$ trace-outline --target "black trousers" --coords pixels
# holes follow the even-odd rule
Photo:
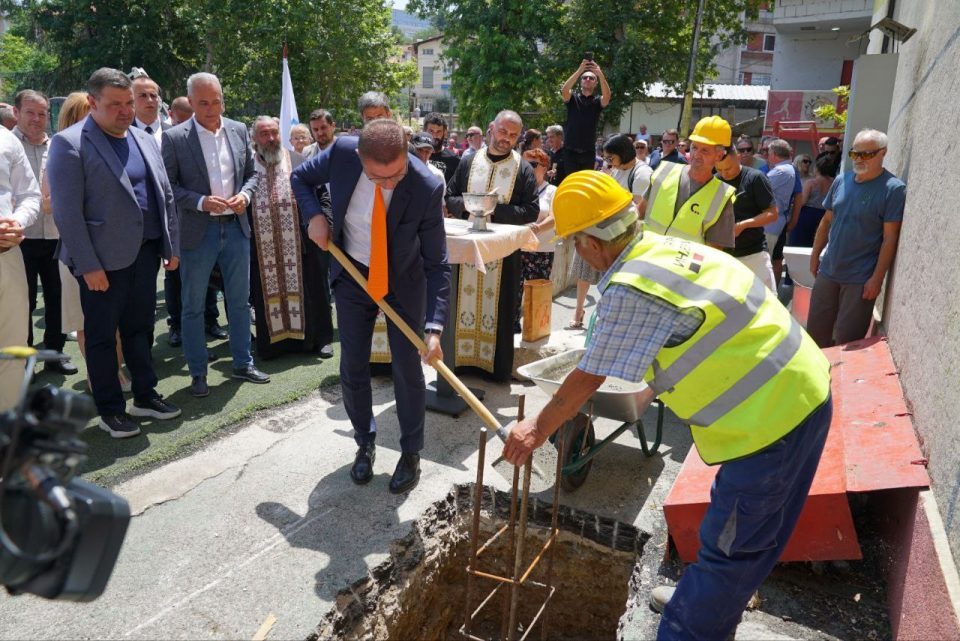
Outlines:
[[[27,277],[29,302],[28,345],[34,344],[32,315],[37,306],[38,278],[43,291],[45,324],[43,342],[47,349],[62,351],[65,343],[65,336],[62,332],[61,309],[61,283],[56,251],[59,241],[44,239],[25,239],[20,245]]]
[[[88,377],[97,409],[101,416],[121,415],[125,409],[125,402],[119,382],[116,349],[116,335],[119,328],[124,359],[132,378],[132,389],[135,400],[145,401],[157,396],[155,389],[157,378],[153,367],[151,351],[156,303],[155,295],[157,274],[160,264],[161,245],[159,240],[149,240],[143,244],[134,263],[125,268],[106,272],[109,285],[105,292],[94,292],[89,290],[83,277],[78,277],[86,340],[86,357]]]
[[[564,158],[564,172],[566,176],[578,171],[585,170],[592,170],[595,168],[596,158],[595,152],[591,150],[583,151],[579,151],[565,147],[563,148]]]
[[[167,325],[171,328],[179,331],[181,323],[181,286],[180,269],[166,272],[164,278],[164,294],[166,309],[168,314]],[[211,283],[207,290],[205,304],[205,323],[207,327],[217,324],[219,313],[217,306],[217,288]]]

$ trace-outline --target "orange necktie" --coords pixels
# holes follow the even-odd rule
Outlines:
[[[381,300],[386,294],[388,290],[388,261],[386,223],[386,210],[380,185],[375,185],[375,195],[371,223],[371,245],[367,291],[370,296],[376,301]]]

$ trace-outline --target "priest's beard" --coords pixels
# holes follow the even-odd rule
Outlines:
[[[255,142],[254,146],[263,164],[268,167],[273,167],[281,163],[282,156],[282,149],[278,141],[277,143],[270,145],[262,145]]]

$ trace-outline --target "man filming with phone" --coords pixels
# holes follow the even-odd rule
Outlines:
[[[574,172],[586,169],[594,169],[596,132],[601,111],[609,104],[612,94],[603,72],[593,58],[593,52],[586,52],[582,61],[577,69],[566,81],[560,90],[567,109],[567,117],[564,129],[564,170],[567,175]],[[601,89],[601,97],[595,95],[598,82]],[[580,89],[577,93],[573,89],[579,78]]]

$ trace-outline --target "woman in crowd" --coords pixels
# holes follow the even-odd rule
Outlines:
[[[530,128],[532,129],[527,129],[523,137],[520,150],[522,154],[532,149],[542,149],[542,135],[539,130]]]
[[[794,158],[793,163],[797,173],[804,185],[810,180],[812,180],[815,176],[810,156],[806,154],[797,154]]]
[[[61,301],[62,329],[63,333],[76,332],[78,345],[81,355],[85,357],[85,345],[84,318],[80,301],[79,285],[76,277],[72,274],[67,266],[61,262],[59,266],[61,281]],[[90,109],[86,92],[81,91],[70,93],[60,109],[57,125],[57,131],[61,131],[85,119]],[[131,392],[131,380],[124,372],[122,351],[118,334],[117,341],[118,375],[121,387],[124,392]],[[42,202],[41,206],[43,215],[52,215],[50,190],[45,170],[41,179]]]
[[[552,212],[552,200],[557,187],[547,182],[546,176],[550,166],[550,158],[543,149],[530,149],[523,154],[523,159],[528,161],[533,168],[537,183],[537,192],[540,211],[537,221],[527,225],[537,235],[539,242],[537,250],[533,252],[521,251],[521,285],[518,295],[514,327],[515,331],[520,331],[520,318],[522,311],[523,282],[527,280],[550,279],[556,245],[554,241],[554,220]]]
[[[801,207],[796,225],[789,231],[788,244],[792,246],[812,247],[817,228],[825,212],[823,201],[838,172],[838,164],[834,156],[825,152],[818,155],[816,160],[814,176],[804,183],[802,192],[799,196]]]
[[[638,164],[649,165],[649,144],[646,140],[640,139],[633,143],[633,144]]]
[[[302,154],[304,148],[313,142],[312,136],[309,128],[304,124],[297,124],[290,128],[290,143],[298,154]]]
[[[617,134],[610,137],[603,146],[604,159],[612,168],[612,175],[623,188],[633,194],[634,202],[638,202],[647,189],[653,172],[648,165],[639,162],[636,156],[635,146],[630,136],[623,134]]]

